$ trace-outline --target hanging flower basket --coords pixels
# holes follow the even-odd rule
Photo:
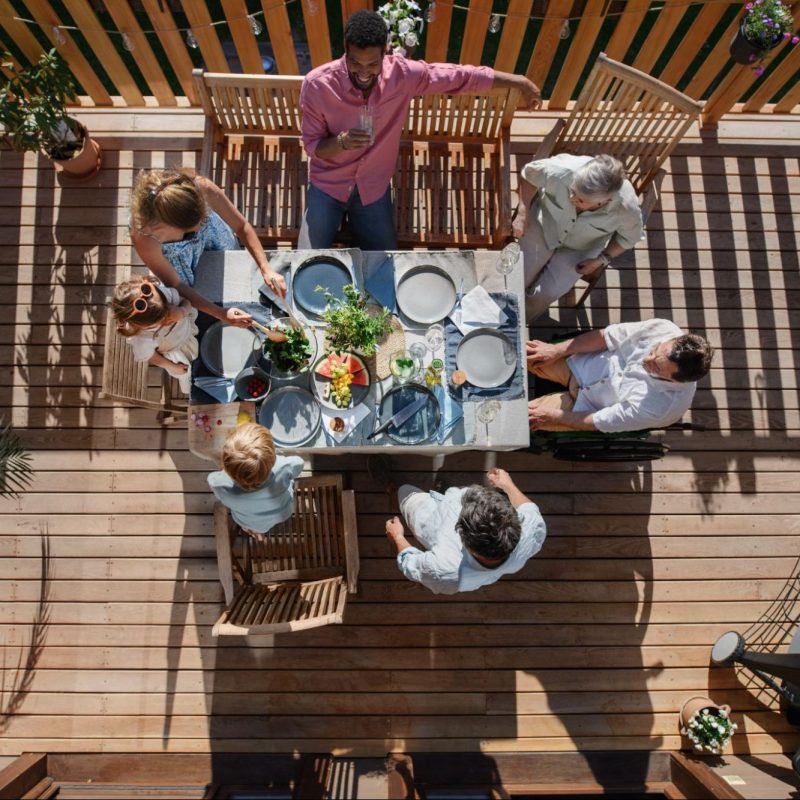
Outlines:
[[[414,0],[394,0],[378,7],[376,12],[384,18],[389,34],[389,46],[394,54],[411,58],[417,46],[424,26],[423,18],[420,5]]]
[[[759,76],[764,70],[763,63],[769,52],[783,42],[790,39],[793,44],[798,44],[798,36],[792,36],[793,20],[790,8],[779,0],[753,0],[745,4],[745,12],[735,35],[730,43],[729,50],[732,59],[738,63],[751,65]]]

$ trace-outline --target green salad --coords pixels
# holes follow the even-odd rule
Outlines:
[[[312,349],[305,332],[301,329],[292,327],[281,331],[287,336],[287,340],[283,342],[277,342],[267,339],[264,344],[264,352],[271,360],[275,368],[282,372],[298,372],[307,366],[312,356]]]

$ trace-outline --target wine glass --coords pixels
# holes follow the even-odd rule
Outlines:
[[[420,342],[414,342],[409,348],[409,352],[416,361],[417,362],[419,371],[421,371],[425,357],[428,353],[428,349],[424,343]]]
[[[477,417],[479,421],[485,424],[486,428],[486,445],[490,446],[489,425],[497,416],[501,408],[501,404],[499,400],[493,399],[488,399],[481,402],[477,408]]]
[[[444,327],[440,324],[437,323],[430,326],[426,331],[425,338],[427,345],[433,356],[436,352],[440,348],[444,342]]]
[[[500,259],[496,266],[497,271],[504,276],[504,291],[508,293],[507,276],[512,273],[520,256],[520,246],[516,241],[512,241],[503,247],[500,254]]]

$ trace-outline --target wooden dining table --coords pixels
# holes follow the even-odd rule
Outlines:
[[[410,453],[428,455],[446,454],[469,450],[502,451],[527,448],[530,442],[527,411],[527,380],[524,357],[527,334],[524,310],[523,255],[517,261],[506,282],[497,269],[500,253],[485,251],[408,251],[392,254],[397,273],[418,263],[440,265],[451,275],[455,284],[465,294],[478,284],[491,293],[504,292],[507,285],[508,295],[518,297],[517,344],[520,374],[513,379],[521,389],[519,396],[499,400],[499,410],[490,422],[481,421],[477,412],[483,397],[472,397],[459,404],[464,415],[440,443],[436,435],[429,441],[414,445],[397,444],[383,435],[370,440],[366,437],[377,427],[376,413],[382,397],[393,385],[391,377],[373,380],[365,403],[371,411],[343,441],[337,443],[326,428],[325,415],[316,435],[301,446],[287,447],[279,446],[279,450],[298,454],[371,453],[390,447],[392,454]],[[249,253],[240,251],[205,252],[198,265],[194,288],[210,301],[228,306],[259,302],[263,279]],[[225,435],[246,414],[255,421],[257,413],[254,403],[190,404],[189,427],[189,448],[199,456],[218,462]],[[274,268],[290,267],[321,253],[335,256],[349,253],[358,263],[358,270],[353,269],[360,290],[378,268],[386,268],[387,253],[354,251],[282,251],[268,253]],[[424,342],[428,326],[413,322],[398,311],[407,349],[416,342]],[[309,329],[316,338],[320,356],[324,353],[325,323],[303,315],[296,305],[292,307],[304,323],[312,322]],[[272,378],[271,392],[289,384],[310,389],[309,372],[290,379]],[[427,354],[423,366],[434,357],[444,358],[443,345],[439,352]],[[205,425],[198,425],[197,415],[208,418]],[[443,385],[448,392],[446,372]],[[276,317],[282,314],[269,308]]]

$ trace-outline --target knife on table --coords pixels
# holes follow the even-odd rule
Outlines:
[[[429,399],[426,395],[415,400],[401,409],[388,420],[380,425],[377,429],[367,436],[368,441],[386,430],[392,425],[399,428],[420,411]]]

